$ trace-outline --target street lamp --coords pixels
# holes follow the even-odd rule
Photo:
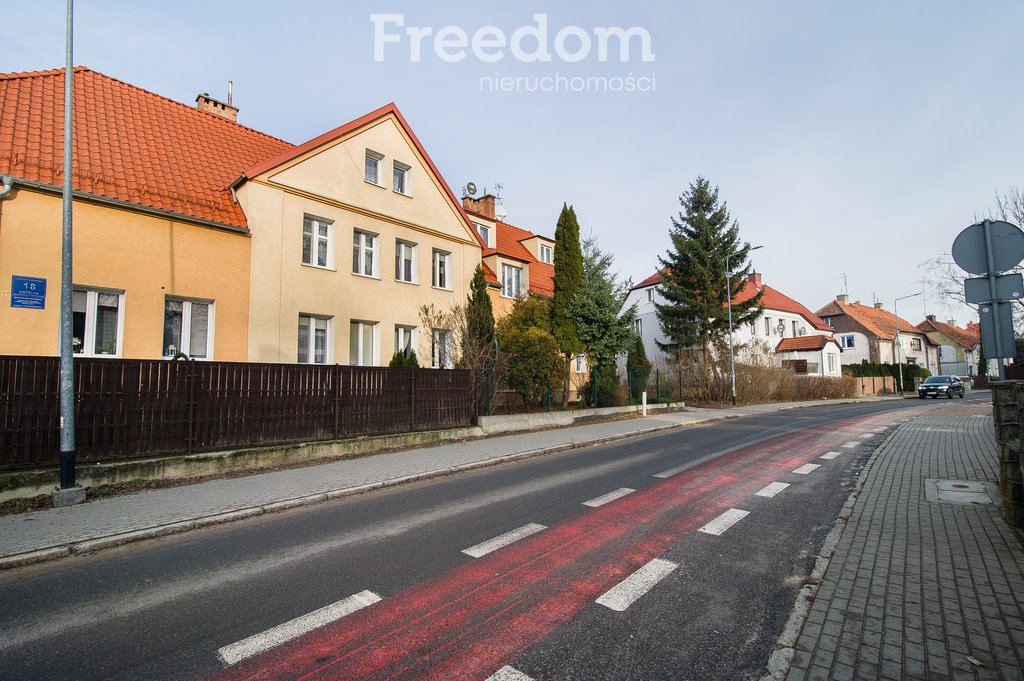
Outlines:
[[[731,308],[731,271],[729,263],[730,256],[727,252],[725,259],[727,282],[727,301],[728,315],[729,337],[730,360],[731,390],[732,405],[735,406],[737,401],[736,396],[736,388],[735,365],[734,351],[733,330]],[[760,245],[747,248],[747,253],[764,247]]]
[[[894,313],[896,327],[895,330],[895,338],[894,342],[896,346],[896,356],[899,369],[899,388],[901,396],[904,394],[902,364],[900,360],[899,325],[899,319],[897,311],[897,305],[900,300],[922,295],[921,291],[916,293],[910,294],[904,296],[895,298],[894,303]]]

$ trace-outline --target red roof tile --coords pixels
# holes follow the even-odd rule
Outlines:
[[[529,267],[529,292],[550,297],[554,296],[554,268],[552,264],[544,263],[537,260],[522,242],[539,236],[527,230],[516,227],[510,224],[498,221],[495,228],[495,248],[483,250],[482,257],[494,255],[524,263]]]
[[[662,269],[633,286],[630,290],[635,290],[659,284],[660,283],[661,273],[666,270]]]
[[[833,343],[842,350],[837,341],[832,336],[820,335],[805,335],[807,336],[790,337],[781,339],[776,347],[776,352],[795,351],[821,350],[829,343]]]
[[[967,330],[954,325],[929,319],[926,319],[916,326],[916,329],[924,333],[933,332],[938,332],[943,334],[948,338],[959,344],[969,351],[973,351],[974,347],[980,342],[980,329],[973,333],[969,322]]]
[[[877,337],[885,339],[894,339],[897,328],[897,321],[900,333],[912,333],[918,330],[914,325],[886,310],[854,303],[843,303],[834,300],[816,312],[821,317],[846,314],[858,322]]]
[[[242,170],[293,147],[289,143],[83,67],[74,68],[74,165],[73,182],[75,190],[190,216],[227,225],[245,227],[247,223],[240,206],[232,200],[229,186]],[[46,71],[0,74],[0,173],[57,187],[63,183],[63,121],[64,69]]]

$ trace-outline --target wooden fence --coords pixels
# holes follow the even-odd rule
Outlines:
[[[470,425],[474,416],[471,395],[471,372],[462,370],[405,369],[365,367],[119,359],[75,358],[75,405],[76,461],[85,462],[339,438],[356,435],[384,434]],[[50,357],[0,357],[0,470],[55,464],[59,461],[59,358]]]

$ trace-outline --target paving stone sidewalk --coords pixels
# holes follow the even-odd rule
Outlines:
[[[515,434],[384,453],[371,456],[119,496],[64,508],[0,517],[0,569],[95,550],[157,536],[179,532],[373,489],[557,450],[588,445],[712,421],[822,404],[818,401],[751,406],[720,410],[692,409],[637,418]]]
[[[969,504],[934,501],[935,480],[994,481],[998,475],[990,404],[963,403],[907,421],[877,450],[863,474],[863,483],[796,642],[786,680],[847,679],[1024,679],[1024,551],[995,504]]]

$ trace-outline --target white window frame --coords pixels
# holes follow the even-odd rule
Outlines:
[[[539,244],[539,259],[541,263],[551,264],[553,260],[553,248],[546,244]]]
[[[503,263],[502,262],[501,273],[502,281],[501,297],[508,298],[517,298],[521,296],[523,292],[523,268]],[[512,281],[509,280],[509,275],[512,275]],[[512,290],[513,286],[515,290]]]
[[[438,289],[452,291],[452,253],[437,249],[433,249],[432,254],[432,287]],[[445,282],[439,282],[440,263],[444,261]]]
[[[582,353],[574,356],[574,365],[575,373],[580,374],[587,374],[587,365],[586,356]]]
[[[431,334],[431,342],[432,368],[440,368],[451,369],[454,365],[453,361],[454,345],[452,332],[448,329],[434,328]]]
[[[365,151],[364,170],[364,181],[372,185],[384,188],[382,175],[383,167],[384,155],[367,148]],[[371,179],[367,170],[367,167],[372,160],[375,164],[375,178]]]
[[[351,366],[380,366],[380,323],[375,321],[351,319],[350,322],[350,335],[349,362]],[[364,337],[363,328],[367,326],[372,327],[371,338],[372,345],[371,352],[370,364],[363,364],[364,349],[363,344]],[[357,327],[356,340],[357,338],[357,346],[353,349],[351,341],[353,327]],[[353,352],[355,352],[356,362],[352,362]]]
[[[485,245],[485,246],[489,248],[491,247],[490,236],[491,228],[485,225],[478,223],[474,222],[473,224]]]
[[[310,215],[305,215],[303,219],[302,246],[302,264],[307,266],[331,270],[335,270],[334,243],[334,226],[332,222]],[[321,242],[325,242],[326,259],[323,265],[319,264],[319,246]],[[305,252],[307,237],[310,245],[309,260],[306,259]],[[326,236],[320,234],[320,226],[326,227]],[[309,226],[309,232],[306,231]]]
[[[353,275],[380,279],[380,235],[365,230],[355,229],[353,233]],[[365,274],[366,253],[371,253],[371,274]],[[373,244],[370,248],[366,246],[366,237],[372,238]]]
[[[922,351],[923,346],[921,338],[910,337],[910,350],[918,352]]]
[[[634,320],[634,330],[637,334],[642,336],[643,331],[642,318],[638,317]]]
[[[395,324],[395,343],[394,352],[404,352],[406,344],[406,339],[408,339],[408,345],[411,351],[418,355],[418,327],[409,325]]]
[[[412,180],[411,170],[411,166],[393,159],[392,168],[392,188],[395,193],[405,196],[411,196],[412,192],[411,184]],[[399,174],[402,178],[402,187],[400,190],[396,185]]]
[[[418,244],[400,239],[396,239],[395,246],[395,280],[399,282],[413,284],[418,284]],[[409,263],[409,279],[404,278],[405,270],[404,266],[407,260]]]
[[[828,365],[828,372],[833,374],[836,370],[836,355],[833,353],[827,353]]]
[[[655,292],[653,286],[652,288],[648,288],[646,292],[647,301],[653,303],[654,299],[654,294]]]
[[[123,353],[125,306],[125,291],[118,290],[73,286],[73,293],[86,293],[85,330],[79,344],[73,344],[73,354],[84,357],[121,357]],[[98,314],[98,303],[100,294],[118,295],[117,324],[114,352],[110,353],[95,352],[96,328],[96,318]],[[81,347],[81,351],[74,350]]]
[[[773,331],[771,323],[771,317],[764,317],[765,321],[766,336],[771,337]]]
[[[855,336],[851,334],[847,334],[840,336],[840,341],[841,345],[844,349],[855,348]]]
[[[299,326],[306,324],[308,328],[307,353],[307,360],[303,363],[299,358],[297,349],[296,363],[309,364],[329,365],[333,363],[333,348],[334,344],[333,327],[333,317],[323,315],[299,313]],[[317,362],[315,353],[316,321],[326,321],[325,351],[323,362]],[[298,335],[296,348],[298,348]]]
[[[193,299],[170,295],[165,297],[164,316],[164,324],[166,324],[167,302],[182,302],[182,320],[180,340],[176,351],[187,355],[191,358],[203,361],[210,361],[214,359],[215,301],[202,299]],[[196,357],[191,344],[192,307],[194,305],[206,305],[208,309],[207,320],[207,327],[206,352],[205,356]],[[169,359],[175,357],[174,353],[165,353],[162,346],[163,357]],[[163,346],[163,337],[160,342]]]

